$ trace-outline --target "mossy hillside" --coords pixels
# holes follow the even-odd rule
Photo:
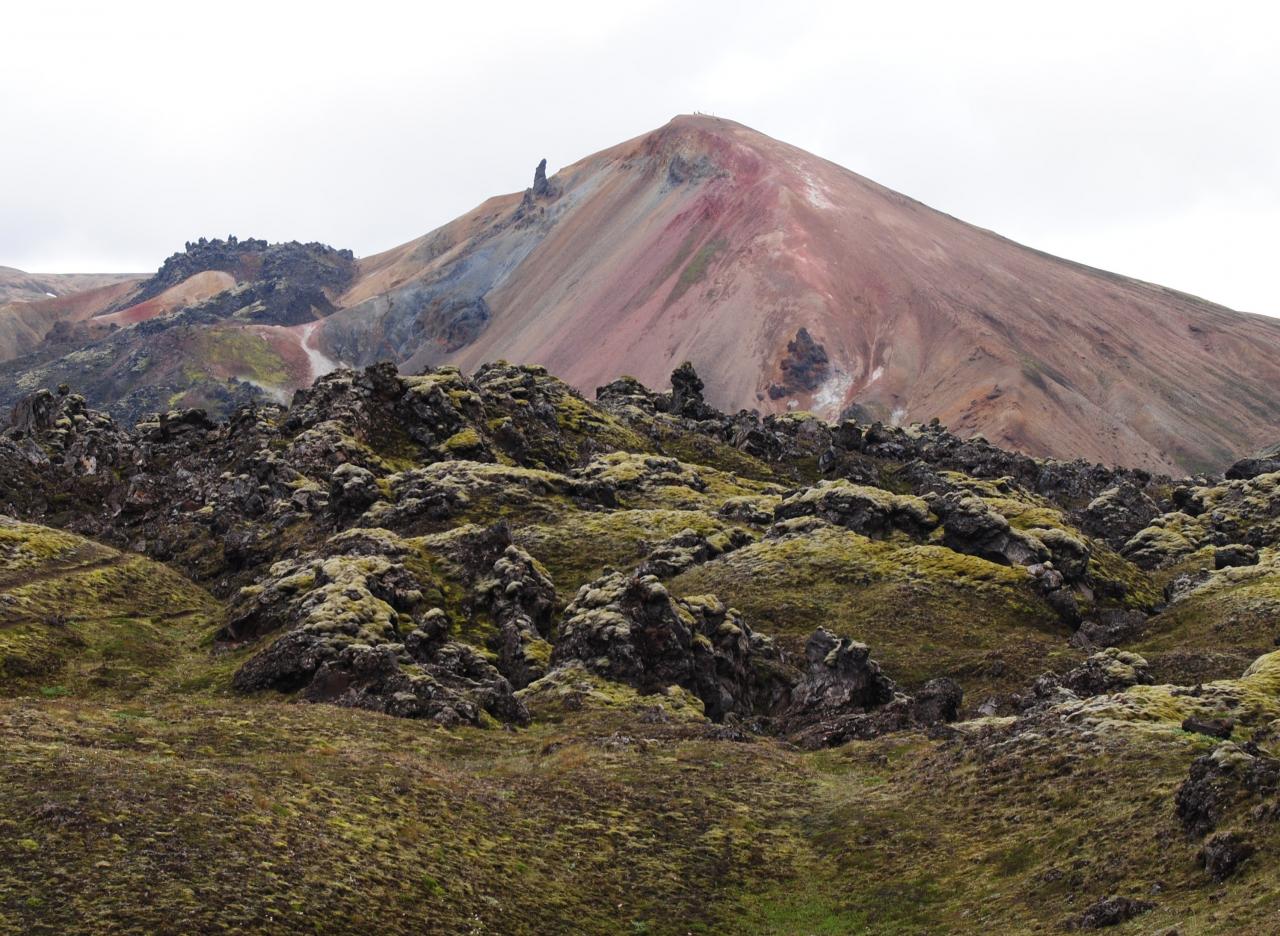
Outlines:
[[[1162,604],[1162,587],[1157,578],[1141,569],[1101,541],[1090,541],[1091,551],[1088,567],[1088,580],[1098,592],[1093,602],[1084,602],[1084,608],[1087,612],[1091,604],[1099,607],[1119,607],[1149,611]]]
[[[570,600],[578,587],[599,577],[606,567],[625,569],[637,566],[656,545],[688,529],[705,536],[727,533],[733,527],[729,522],[704,511],[689,510],[634,509],[603,512],[567,511],[556,518],[556,522],[522,526],[513,531],[514,542],[544,563],[556,587],[558,596],[563,603]]]
[[[63,567],[80,563],[91,562],[110,555],[110,551],[72,534],[46,527],[19,522],[0,515],[0,582],[9,583],[17,581],[21,574],[36,570],[56,561]]]
[[[439,532],[463,524],[484,525],[504,521],[514,526],[555,520],[566,512],[590,506],[589,491],[568,476],[547,470],[464,460],[440,461],[381,479],[380,486],[386,500],[372,505],[361,521],[370,526],[382,525],[415,534]],[[432,506],[423,510],[421,506],[424,496],[430,498]]]
[[[1035,593],[1025,569],[1004,566],[935,546],[872,540],[850,531],[823,525],[803,535],[767,540],[744,548],[682,574],[671,582],[672,593],[683,595],[712,593],[741,611],[752,628],[778,638],[795,652],[819,625],[869,644],[887,674],[910,687],[945,674],[961,680],[969,704],[976,705],[989,693],[1025,685],[1032,676],[1078,657],[1067,645],[1068,631]]]
[[[461,542],[483,533],[483,527],[464,525],[441,534],[404,538],[381,528],[351,528],[330,538],[319,554],[285,566],[296,573],[276,586],[294,584],[291,591],[309,608],[307,618],[299,624],[320,633],[342,633],[364,642],[379,643],[389,638],[388,621],[393,632],[404,635],[417,626],[408,614],[398,613],[384,600],[371,592],[368,583],[398,565],[411,573],[418,595],[413,596],[415,605],[443,610],[449,621],[449,635],[486,651],[493,630],[482,602],[476,603],[477,570],[466,568],[455,556]],[[241,591],[242,598],[252,594],[254,586]]]
[[[744,892],[732,916],[732,931],[773,936],[794,933],[1030,933],[1063,931],[1065,922],[1102,897],[1118,894],[1153,900],[1155,909],[1109,932],[1126,934],[1267,932],[1280,904],[1271,888],[1278,875],[1259,855],[1243,880],[1224,892],[1194,862],[1199,843],[1186,839],[1172,808],[1173,793],[1186,774],[1186,764],[1206,746],[1191,735],[1159,737],[1134,732],[1092,739],[1084,728],[1041,733],[987,729],[992,736],[974,747],[933,747],[914,739],[886,739],[818,755],[809,764],[825,768],[814,785],[814,807],[806,823],[813,861],[793,880],[763,891]],[[1261,850],[1274,854],[1277,832],[1269,828]]]
[[[582,448],[589,442],[622,451],[638,453],[651,451],[652,447],[645,439],[612,415],[587,402],[565,384],[565,391],[557,396],[555,401],[558,427]]]
[[[1238,676],[1186,687],[1166,684],[1134,686],[1122,693],[1095,697],[1062,708],[1063,716],[1071,720],[1127,724],[1164,731],[1180,731],[1183,720],[1192,716],[1203,719],[1231,719],[1236,725],[1236,735],[1246,741],[1254,731],[1271,725],[1280,715],[1280,650],[1259,656]]]
[[[220,621],[221,607],[207,592],[165,566],[68,534],[33,525],[2,520],[0,530],[0,695],[36,691],[49,695],[86,694],[105,689],[134,692],[154,687],[166,669],[191,657]]]
[[[1192,682],[1230,677],[1243,671],[1254,659],[1275,647],[1280,637],[1280,552],[1273,548],[1261,551],[1259,565],[1225,569],[1210,573],[1206,581],[1149,620],[1139,641],[1131,647],[1152,663],[1158,682]],[[1200,564],[1212,567],[1212,556],[1206,556]]]
[[[1181,728],[1185,717],[1234,719],[1234,742],[1255,738],[1270,750],[1280,709],[1280,663],[1269,657],[1219,673],[1265,632],[1274,556],[1264,548],[1259,566],[1218,572],[1151,621],[1143,637],[1158,674],[1191,673],[1190,657],[1213,661],[1202,684],[1145,686],[1004,718],[982,718],[806,754],[769,735],[778,724],[709,723],[695,697],[672,688],[646,695],[570,664],[521,690],[532,725],[482,731],[229,690],[230,674],[274,636],[228,653],[208,640],[226,608],[146,620],[147,602],[96,629],[117,647],[105,677],[93,634],[55,647],[59,675],[5,685],[0,714],[0,932],[511,932],[786,933],[1055,932],[1092,902],[1115,893],[1154,900],[1156,908],[1116,933],[1268,932],[1280,911],[1280,827],[1248,803],[1233,805],[1221,828],[1242,828],[1259,851],[1226,885],[1210,881],[1173,810],[1173,795],[1193,760],[1220,742]],[[301,625],[389,641],[443,607],[450,633],[501,661],[494,596],[533,601],[540,633],[558,634],[544,592],[494,591],[493,561],[510,536],[552,575],[562,602],[609,565],[629,571],[656,545],[688,528],[714,540],[746,527],[755,541],[670,579],[673,593],[731,604],[797,666],[804,641],[818,625],[867,642],[874,658],[909,693],[933,675],[959,679],[971,714],[990,696],[1027,692],[1036,674],[1064,670],[1081,658],[1025,568],[992,564],[899,530],[874,541],[808,516],[773,525],[773,512],[797,474],[809,478],[811,446],[775,438],[782,461],[748,475],[710,439],[670,449],[658,440],[682,424],[665,414],[625,417],[648,451],[603,452],[589,425],[568,442],[554,384],[538,369],[504,368],[470,382],[444,372],[420,383],[432,406],[398,411],[404,396],[339,393],[305,419],[322,430],[298,444],[263,432],[304,477],[278,480],[268,511],[237,514],[235,504],[269,484],[202,432],[182,467],[199,480],[206,450],[221,464],[196,489],[208,507],[188,522],[169,511],[118,534],[186,567],[195,560],[221,596],[244,584],[300,597],[268,620],[277,630]],[[21,587],[117,572],[134,560],[51,532],[7,553]],[[1059,509],[1004,481],[953,481],[1038,538],[1080,537]],[[1211,545],[1148,574],[1095,542],[1090,577],[1133,583],[1115,602],[1141,604],[1174,575],[1214,563]],[[325,500],[333,441],[372,464],[378,485]],[[403,443],[383,420],[387,408],[430,442]],[[549,662],[552,644],[526,633],[525,658]],[[908,469],[871,498],[908,494]],[[840,462],[832,470],[873,479],[866,465]],[[809,416],[782,420],[811,440]],[[121,588],[140,594],[153,583],[133,577]],[[176,592],[158,600],[167,614],[187,592]],[[1251,613],[1237,640],[1222,636]],[[363,517],[364,496],[382,497]]]
[[[845,479],[821,480],[809,487],[786,497],[786,503],[810,508],[809,512],[821,515],[821,507],[830,500],[843,501],[857,506],[860,511],[874,511],[884,515],[901,517],[905,524],[915,528],[928,528],[937,524],[937,518],[933,515],[924,499],[913,495],[897,494],[881,488],[855,484]]]
[[[1169,586],[1184,575],[1197,580],[1201,575],[1215,571],[1216,547],[1206,545],[1193,552],[1185,554],[1173,561],[1152,570],[1147,573],[1162,595]]]
[[[326,707],[248,701],[231,706],[183,703],[153,709],[6,702],[0,709],[0,736],[8,756],[0,784],[0,932],[388,932],[554,933],[570,920],[576,933],[708,931],[718,895],[739,887],[754,889],[783,870],[798,842],[783,816],[803,802],[806,771],[794,755],[776,746],[734,745],[701,738],[699,722],[650,723],[641,734],[626,708],[570,713],[565,723],[517,733],[466,730],[453,734],[416,723]]]
[[[1180,731],[1178,718],[1203,709],[1180,700],[1151,720],[1158,730],[1101,735],[1102,751],[1080,750],[1075,736],[1000,742],[970,753],[907,735],[810,756],[784,751],[769,741],[740,745],[675,736],[649,713],[662,709],[675,725],[698,725],[697,711],[602,682],[581,693],[559,683],[541,703],[542,723],[522,732],[443,731],[357,712],[249,701],[162,700],[87,707],[73,700],[0,703],[0,730],[10,766],[0,777],[1,932],[98,930],[187,931],[223,927],[309,933],[322,915],[327,932],[359,932],[374,919],[385,932],[451,932],[478,919],[493,932],[542,932],[572,918],[579,932],[722,932],[1037,931],[1112,893],[1148,894],[1153,876],[1163,886],[1156,910],[1118,932],[1146,932],[1190,919],[1199,933],[1230,932],[1269,920],[1273,842],[1268,838],[1239,886],[1222,894],[1201,872],[1171,813],[1172,791],[1208,740]],[[1133,714],[1124,707],[1079,725],[1080,732],[1125,730]],[[1274,698],[1279,690],[1269,666],[1249,691]],[[78,884],[68,903],[66,879]]]
[[[402,433],[394,432],[366,441],[347,431],[346,426],[335,420],[328,420],[304,430],[289,440],[281,439],[276,444],[286,452],[286,458],[291,461],[300,460],[300,456],[307,451],[330,451],[338,463],[351,463],[365,468],[380,476],[410,469],[419,464],[420,446]]]
[[[262,336],[243,327],[220,327],[192,331],[191,360],[200,361],[205,370],[250,381],[264,387],[282,387],[288,382],[288,375],[283,361]]]
[[[1012,483],[1009,479],[978,479],[956,472],[941,472],[950,485],[974,494],[1007,520],[1012,529],[1031,534],[1050,545],[1051,537],[1064,535],[1089,545],[1088,577],[1099,593],[1096,602],[1085,600],[1083,604],[1086,613],[1094,603],[1105,608],[1115,606],[1147,610],[1160,603],[1161,591],[1153,577],[1103,543],[1088,537],[1069,521],[1064,511],[1046,499]]]
[[[499,361],[496,366],[476,375],[484,390],[486,426],[491,434],[501,434],[506,421],[522,435],[524,450],[523,463],[531,467],[562,469],[579,464],[591,453],[603,450],[646,452],[653,451],[653,444],[611,414],[589,403],[574,389],[539,366],[526,365],[513,368]]]
[[[711,467],[685,463],[672,458],[623,452],[600,455],[574,474],[577,478],[606,482],[614,486],[621,506],[636,509],[715,510],[730,498],[747,496],[780,495],[784,490],[777,484],[740,477]]]
[[[575,661],[556,669],[517,693],[535,718],[548,722],[562,721],[574,713],[590,710],[621,711],[634,716],[662,720],[673,720],[705,725],[707,721],[703,702],[690,691],[679,686],[670,686],[661,692],[644,695],[631,686],[605,679],[590,671],[581,662]]]
[[[815,482],[819,476],[816,470],[806,472],[791,462],[767,463],[732,446],[706,435],[676,431],[664,428],[660,422],[655,421],[650,431],[661,453],[686,463],[706,466],[744,479],[788,485]]]
[[[1212,540],[1211,533],[1200,519],[1179,511],[1158,516],[1146,527],[1133,536],[1125,545],[1123,551],[1126,557],[1147,567],[1154,567],[1184,558],[1211,544]]]
[[[1200,509],[1199,519],[1206,524],[1210,523],[1225,532],[1232,541],[1246,541],[1250,532],[1262,527],[1274,528],[1277,507],[1280,506],[1280,473],[1269,473],[1245,480],[1229,480],[1217,485],[1195,489],[1194,495]]]
[[[253,931],[288,933],[550,932],[572,920],[575,933],[755,933],[1051,932],[1095,900],[1116,893],[1153,898],[1157,908],[1115,932],[1265,933],[1280,894],[1275,827],[1257,826],[1259,853],[1229,889],[1211,882],[1193,860],[1199,843],[1185,839],[1172,808],[1173,792],[1208,741],[1196,735],[1066,725],[1046,732],[975,723],[973,744],[940,744],[918,735],[901,735],[818,753],[800,753],[767,740],[745,745],[707,739],[697,717],[652,717],[664,699],[615,700],[606,696],[517,732],[449,731],[360,711],[257,700],[189,700],[91,708],[76,700],[0,701],[0,740],[6,752],[0,798],[0,933]]]

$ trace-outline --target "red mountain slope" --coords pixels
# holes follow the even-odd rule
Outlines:
[[[581,160],[527,193],[498,197],[426,237],[362,261],[358,278],[320,328],[319,345],[335,358],[359,364],[391,354],[407,368],[448,361],[469,368],[496,358],[542,363],[587,391],[623,372],[659,386],[678,362],[691,359],[707,383],[709,397],[723,408],[810,409],[830,418],[855,405],[861,414],[899,423],[938,417],[955,429],[1037,454],[1087,458],[1173,471],[1220,467],[1236,454],[1272,439],[1280,422],[1280,321],[1232,311],[1197,298],[1049,256],[938,212],[827,161],[727,120],[683,115],[659,130]]]

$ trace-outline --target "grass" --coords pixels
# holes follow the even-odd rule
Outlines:
[[[727,246],[727,241],[720,236],[708,241],[699,248],[682,269],[666,301],[668,306],[676,302],[693,286],[704,279],[707,269],[716,256]]]
[[[742,612],[753,628],[774,636],[796,653],[812,630],[822,626],[867,643],[888,674],[908,687],[945,674],[960,679],[971,705],[978,705],[987,694],[1019,687],[1054,664],[1063,665],[1080,655],[1066,646],[1067,632],[1033,592],[1025,572],[936,546],[872,540],[844,529],[826,528],[792,538],[759,542],[689,571],[673,580],[672,591],[681,595],[713,593]]]
[[[550,932],[571,924],[579,933],[869,933],[1055,931],[1060,921],[1108,893],[1148,894],[1159,880],[1158,909],[1120,932],[1226,933],[1266,926],[1277,910],[1273,829],[1238,885],[1223,891],[1202,875],[1172,813],[1172,795],[1199,743],[1195,738],[1118,729],[1101,736],[1073,728],[1004,737],[973,745],[939,744],[911,734],[807,755],[766,740],[747,745],[706,740],[695,722],[644,720],[637,709],[593,706],[519,732],[450,731],[354,710],[199,696],[116,707],[66,698],[0,702],[0,738],[7,756],[0,784],[0,932],[365,932]]]

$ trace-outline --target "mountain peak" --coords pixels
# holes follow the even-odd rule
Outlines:
[[[401,333],[413,321],[426,330],[398,358],[407,369],[448,362],[471,368],[497,356],[546,364],[588,392],[621,369],[656,384],[682,360],[692,360],[706,381],[709,400],[725,408],[810,409],[829,419],[851,412],[892,424],[940,418],[960,430],[1041,455],[1076,456],[1174,471],[1221,465],[1241,446],[1263,441],[1280,414],[1280,402],[1245,405],[1246,398],[1273,399],[1267,388],[1280,378],[1280,324],[1047,256],[922,205],[827,161],[724,117],[680,114],[653,131],[573,163],[555,175],[561,196],[510,224],[492,202],[404,249],[371,259],[365,270],[380,283],[403,282],[389,312],[382,293],[354,290],[350,307],[323,323],[322,342],[335,349],[367,346],[369,334]],[[1228,353],[1239,365],[1232,376],[1217,362]]]

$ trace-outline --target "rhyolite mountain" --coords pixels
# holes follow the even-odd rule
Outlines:
[[[545,365],[587,394],[622,371],[656,384],[682,360],[692,360],[721,409],[796,410],[902,425],[937,418],[955,430],[1038,455],[1119,463],[1172,473],[1223,468],[1237,453],[1267,444],[1280,413],[1280,320],[1240,313],[1188,295],[1050,256],[948,216],[827,161],[728,120],[695,115],[580,160],[549,177],[541,164],[528,191],[497,197],[417,240],[356,262],[333,265],[320,245],[308,245],[313,262],[290,268],[290,289],[312,291],[283,315],[261,297],[279,288],[281,271],[259,267],[259,251],[219,241],[171,259],[165,276],[81,306],[56,335],[58,348],[43,347],[4,368],[14,394],[71,379],[94,402],[137,416],[161,405],[205,405],[221,411],[250,394],[283,396],[339,363],[362,366],[389,358],[407,374],[444,362],[470,369],[497,358]],[[132,324],[141,331],[120,335],[99,332]]]
[[[574,163],[525,192],[492,199],[465,216],[417,241],[361,262],[361,278],[343,298],[344,310],[321,327],[318,340],[336,357],[363,364],[391,355],[409,368],[446,361],[468,368],[497,357],[540,363],[587,391],[624,371],[656,384],[681,360],[692,360],[722,408],[807,409],[831,419],[846,410],[897,424],[937,417],[951,427],[1034,453],[1117,461],[1165,470],[1223,466],[1238,449],[1266,443],[1280,411],[1280,321],[1236,313],[1196,298],[1045,255],[947,216],[829,162],[728,120],[683,115],[661,129]]]
[[[93,315],[101,309],[108,296],[126,294],[135,282],[144,277],[108,274],[33,274],[7,267],[0,267],[0,362],[32,352],[42,347],[54,329],[64,329],[70,324]]]

